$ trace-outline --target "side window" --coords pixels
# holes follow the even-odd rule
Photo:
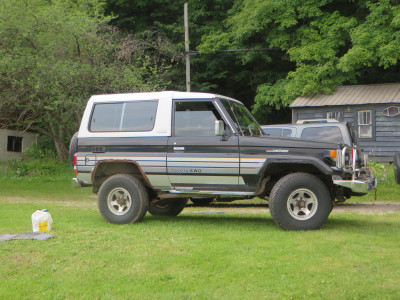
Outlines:
[[[334,112],[327,112],[327,119],[334,119],[340,121],[340,112],[336,111]]]
[[[158,101],[136,101],[138,102],[115,103],[96,104],[92,116],[90,126],[90,131],[95,132],[103,132],[120,131],[124,132],[137,131],[151,131],[154,127],[155,119],[158,105]]]
[[[292,130],[291,129],[277,128],[266,128],[262,130],[266,135],[275,136],[281,136],[290,137],[292,132]]]
[[[114,103],[112,104],[96,104],[93,111],[90,126],[90,131],[95,132],[100,132],[119,131],[120,124],[123,105],[123,103]]]
[[[121,131],[151,131],[154,127],[155,120],[157,111],[158,101],[144,101],[142,102],[136,102],[126,103],[123,113],[123,118],[121,124]]]
[[[212,101],[176,101],[175,104],[174,130],[175,136],[179,137],[188,136],[215,136],[215,121],[218,120],[222,120],[222,119]]]
[[[324,127],[314,127],[304,128],[301,134],[301,138],[306,139],[323,141],[335,143],[343,143],[343,137],[339,128],[334,126],[328,126]]]
[[[370,110],[367,110],[363,111],[358,111],[358,128],[359,138],[371,138],[372,136],[372,111]]]
[[[291,136],[292,130],[290,129],[283,129],[282,136],[289,137]]]
[[[22,139],[24,138],[20,137],[12,136],[8,136],[7,147],[7,151],[14,152],[22,152]]]

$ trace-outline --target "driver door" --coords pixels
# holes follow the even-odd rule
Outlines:
[[[217,108],[212,100],[174,100],[173,131],[172,135],[168,141],[167,166],[167,171],[172,188],[179,191],[205,191],[214,192],[228,190],[234,190],[239,184],[239,156],[238,137],[231,134],[229,128],[225,122],[225,129],[227,134],[223,137],[215,135],[215,121],[219,120],[223,120]]]

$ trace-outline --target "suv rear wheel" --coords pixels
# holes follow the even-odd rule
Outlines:
[[[148,194],[144,185],[139,179],[131,175],[125,174],[118,174],[110,177],[104,182],[100,188],[98,198],[98,204],[99,210],[104,219],[108,222],[116,224],[125,224],[138,222],[142,220],[146,213],[149,204]]]
[[[69,158],[71,166],[74,167],[74,156],[76,152],[77,154],[78,146],[78,133],[80,132],[76,132],[72,137],[70,142],[69,151]]]
[[[276,183],[271,192],[269,206],[272,217],[278,225],[287,230],[308,230],[320,228],[326,221],[332,209],[332,203],[330,198],[330,194],[325,184],[318,178],[312,174],[304,173],[293,173],[282,178]]]

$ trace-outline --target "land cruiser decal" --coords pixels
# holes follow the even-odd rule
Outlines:
[[[287,153],[290,151],[287,149],[274,149],[270,150],[266,150],[267,153]]]
[[[178,169],[172,168],[170,170],[171,173],[189,173],[193,174],[200,173],[203,171],[200,169],[192,169],[194,168],[186,169],[182,168]]]

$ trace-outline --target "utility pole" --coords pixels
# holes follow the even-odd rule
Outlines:
[[[190,87],[190,63],[189,44],[189,31],[188,12],[188,4],[186,1],[184,4],[184,16],[185,36],[185,49],[186,69],[186,91],[189,92],[190,92],[191,88]]]

